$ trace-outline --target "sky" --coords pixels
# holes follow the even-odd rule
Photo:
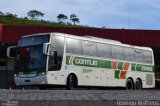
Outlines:
[[[17,16],[20,17],[25,17],[27,16],[27,12],[31,10],[37,10],[43,12],[45,15],[41,19],[52,21],[57,21],[57,18],[58,14],[66,14],[69,18],[72,13],[76,14],[80,20],[80,25],[86,25],[100,28],[105,27],[105,28],[122,29],[122,28],[127,29],[141,29],[160,30],[160,0],[0,0],[0,11],[5,13],[8,12],[19,15]]]

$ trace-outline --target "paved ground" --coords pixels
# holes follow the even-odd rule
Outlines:
[[[0,90],[0,105],[7,106],[45,106],[43,105],[48,106],[160,106],[160,90],[143,90],[139,91],[117,90]]]

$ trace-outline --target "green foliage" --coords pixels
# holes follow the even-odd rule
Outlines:
[[[28,18],[27,17],[21,18],[13,17],[1,16],[0,14],[0,24],[12,25],[25,26],[40,26],[55,27],[76,27],[74,28],[79,27],[84,27],[82,26],[74,26],[70,24],[66,24],[64,23],[62,24],[54,22],[42,20],[28,20]]]
[[[76,15],[75,14],[71,14],[70,19],[74,24],[73,26],[69,21],[63,22],[69,18],[64,14],[59,14],[57,17],[57,18],[59,22],[50,21],[42,20],[38,20],[39,17],[43,17],[44,15],[45,14],[41,12],[36,10],[32,10],[28,12],[27,15],[28,17],[29,15],[30,19],[27,17],[20,18],[15,14],[9,13],[11,12],[4,13],[0,11],[0,24],[12,25],[21,26],[40,26],[55,27],[71,27],[75,28],[79,27],[83,28],[84,27],[88,27],[90,26],[77,25],[74,23],[78,23],[80,22]]]
[[[78,17],[74,14],[71,14],[70,19],[74,24],[75,26],[75,23],[79,23],[80,22]]]
[[[34,10],[32,10],[27,13],[27,14],[30,18],[31,16],[31,19],[35,20],[33,19],[38,19],[38,17],[43,17],[44,15],[45,14],[40,11]]]
[[[0,16],[3,16],[4,14],[4,13],[0,11]]]
[[[64,23],[64,19],[65,20],[69,18],[67,16],[63,14],[59,14],[57,17],[57,18],[60,23]]]

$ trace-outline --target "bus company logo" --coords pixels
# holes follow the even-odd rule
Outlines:
[[[82,58],[71,56],[69,60],[70,65],[77,65],[90,66],[97,67],[98,65],[98,61],[96,60],[90,59]]]
[[[75,59],[75,63],[78,65],[92,66],[96,66],[94,67],[98,66],[98,61],[85,59]]]
[[[144,71],[153,71],[153,68],[151,67],[145,66],[141,66],[141,70]]]

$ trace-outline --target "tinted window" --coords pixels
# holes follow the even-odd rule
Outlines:
[[[78,54],[82,54],[82,45],[81,40],[74,39],[70,38],[67,38],[67,43],[66,41],[67,46],[66,51],[68,53]]]
[[[152,52],[150,51],[144,51],[144,55],[145,59],[144,57],[145,64],[146,63],[152,64]]]
[[[123,60],[125,60],[126,59],[124,49],[124,47],[120,47],[118,48],[119,56],[118,54],[118,59]]]
[[[111,45],[107,44],[97,43],[98,56],[100,57],[111,58],[112,56],[112,52]]]
[[[143,50],[137,49],[135,51],[135,61],[139,62],[144,63],[144,57]]]
[[[135,53],[134,49],[132,48],[125,48],[124,47],[125,51],[126,60],[130,61],[134,61],[135,59],[134,53]]]
[[[117,46],[113,46],[112,44],[112,58],[114,59],[118,59],[118,58],[119,52],[118,54],[119,50],[118,52],[119,47]]]
[[[49,66],[48,68],[50,68],[47,70],[52,71],[60,70],[62,62],[63,57],[64,45],[64,37],[58,36],[52,36],[50,48],[49,64]]]
[[[97,47],[95,42],[87,41],[82,41],[83,53],[83,55],[93,56],[97,56]]]
[[[19,46],[25,46],[32,45],[41,44],[49,42],[49,39],[50,35],[49,34],[47,35],[40,35],[36,36],[26,37],[20,39]]]
[[[39,45],[38,45],[23,47],[17,48],[17,51],[15,61],[15,73],[22,72],[22,71],[27,72],[35,71],[40,72],[44,72],[46,69],[46,62],[47,56],[43,54],[43,45],[41,44]]]
[[[114,59],[125,60],[126,59],[125,56],[124,47],[118,46],[114,46],[113,44],[112,49],[112,56]]]

